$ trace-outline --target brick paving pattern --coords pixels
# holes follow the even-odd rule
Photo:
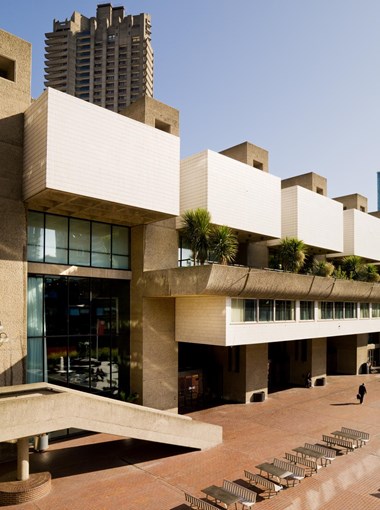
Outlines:
[[[380,374],[358,376],[340,376],[328,377],[326,386],[311,388],[295,388],[269,395],[265,402],[242,405],[225,405],[190,414],[193,418],[224,426],[224,443],[207,451],[197,451],[142,441],[98,434],[52,443],[46,452],[31,454],[30,473],[50,471],[52,475],[52,489],[48,495],[36,501],[2,508],[28,510],[187,510],[183,490],[202,498],[201,489],[212,484],[221,485],[225,478],[244,484],[244,468],[256,473],[255,464],[283,457],[284,453],[307,442],[321,442],[322,435],[345,426],[369,432],[371,438],[368,444],[352,453],[340,455],[327,467],[293,487],[284,488],[279,495],[269,499],[257,498],[256,510],[380,510]],[[368,392],[362,405],[355,399],[360,382],[365,382]],[[0,480],[16,467],[14,463],[2,463],[0,467]]]

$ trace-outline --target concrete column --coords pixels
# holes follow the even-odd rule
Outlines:
[[[311,372],[313,384],[314,385],[316,380],[326,376],[326,372],[327,368],[326,366],[327,356],[327,342],[326,338],[316,338],[309,340],[309,346],[311,362],[310,366],[311,366],[310,372]]]
[[[132,267],[131,302],[131,392],[137,392],[140,396],[138,403],[158,409],[177,411],[178,403],[178,346],[175,340],[175,300],[168,298],[144,298],[143,291],[139,283],[144,271],[176,267],[178,259],[178,240],[174,219],[143,226],[139,226],[132,229]]]
[[[249,402],[253,400],[252,397],[253,393],[264,391],[266,396],[268,392],[268,343],[263,344],[253,345],[247,345],[245,351],[245,387],[244,402]]]
[[[17,481],[24,481],[29,479],[29,438],[27,437],[17,439]]]

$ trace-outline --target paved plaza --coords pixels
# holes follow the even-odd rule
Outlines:
[[[50,471],[53,477],[51,494],[34,502],[6,508],[30,510],[185,510],[189,508],[184,501],[184,491],[203,498],[201,489],[213,484],[221,485],[224,478],[245,484],[244,469],[256,472],[255,466],[267,460],[272,461],[274,457],[282,458],[285,452],[306,442],[320,443],[323,435],[345,426],[369,432],[371,438],[368,444],[352,453],[340,455],[327,467],[293,487],[284,488],[279,495],[267,500],[258,496],[255,507],[259,510],[380,510],[380,374],[327,377],[327,385],[313,388],[294,388],[269,395],[267,401],[249,404],[224,405],[190,414],[193,418],[224,426],[224,443],[205,452],[98,434],[52,443],[47,451],[42,453],[31,453],[31,472]],[[360,382],[365,382],[368,393],[362,406],[355,398]],[[15,464],[4,464],[0,465],[0,480],[8,472],[15,469]]]

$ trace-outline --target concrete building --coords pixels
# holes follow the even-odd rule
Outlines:
[[[88,18],[77,12],[73,13],[70,19],[63,21],[54,20],[52,32],[46,34],[46,64],[45,85],[117,112],[122,110],[142,96],[153,96],[153,52],[151,44],[151,20],[148,14],[131,15],[125,16],[124,7],[114,7],[109,3],[97,5],[96,17]]]
[[[357,374],[378,353],[380,324],[380,284],[268,270],[270,253],[283,237],[295,236],[304,240],[313,255],[325,259],[357,254],[369,261],[380,262],[380,219],[354,206],[364,201],[350,198],[328,199],[326,178],[311,173],[284,181],[269,173],[268,152],[247,142],[221,152],[205,151],[180,161],[179,111],[150,98],[141,98],[121,115],[51,88],[31,103],[30,93],[30,45],[9,34],[0,31],[0,160],[1,232],[0,259],[0,317],[2,328],[0,339],[0,385],[9,386],[27,383],[52,384],[176,413],[221,401],[251,402],[281,387],[304,384],[305,375],[310,372],[314,384],[324,384],[326,374]],[[179,216],[185,211],[201,207],[209,209],[214,224],[231,226],[239,241],[238,265],[191,265],[187,247],[181,243]]]

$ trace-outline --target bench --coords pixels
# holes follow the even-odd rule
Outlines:
[[[355,450],[355,446],[353,442],[349,440],[331,436],[324,435],[323,434],[322,439],[327,445],[335,447],[336,446],[346,451],[347,455],[349,451],[353,451]]]
[[[269,499],[272,495],[278,494],[283,487],[260,475],[252,473],[246,470],[244,470],[245,476],[250,484],[257,486],[264,489],[264,493],[268,491],[268,495]]]
[[[291,463],[295,465],[300,465],[304,467],[305,469],[305,475],[308,476],[312,476],[313,473],[317,473],[319,468],[320,468],[315,460],[310,459],[286,452],[285,455],[285,459],[289,461]]]
[[[327,463],[331,463],[336,457],[336,451],[330,448],[324,447],[324,446],[307,443],[305,443],[305,447],[312,450],[316,451],[322,454],[325,461],[325,465],[326,467]]]
[[[367,443],[368,442],[370,438],[369,433],[364,432],[349,428],[345,427],[341,427],[341,430],[342,432],[352,434],[352,435],[357,437],[360,442],[360,446]]]
[[[240,485],[234,482],[227,480],[223,480],[223,488],[241,498],[240,501],[243,509],[245,508],[250,509],[256,502],[256,494],[255,492]]]
[[[290,463],[280,459],[274,458],[273,465],[287,471],[292,473],[284,478],[287,482],[288,487],[291,480],[294,486],[296,481],[301,482],[301,480],[305,478],[305,469],[299,466]]]
[[[215,510],[217,507],[210,503],[206,501],[200,499],[196,497],[185,492],[185,501],[189,504],[190,508],[197,510]]]

